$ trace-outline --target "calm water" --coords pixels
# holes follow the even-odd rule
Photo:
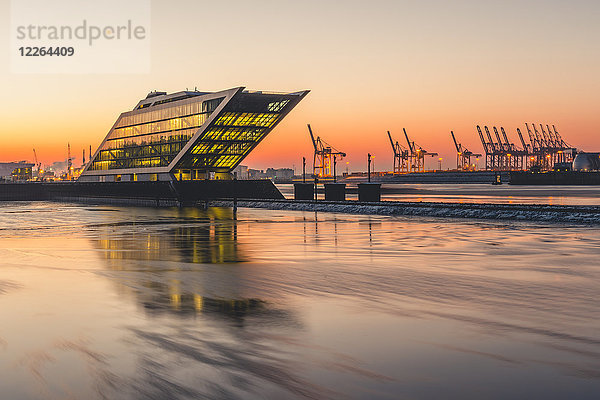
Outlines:
[[[305,213],[240,209],[235,220],[229,209],[152,209],[43,203],[3,203],[0,212],[0,399],[230,399],[284,399],[288,398],[341,399],[463,399],[600,398],[600,238],[596,227]]]
[[[512,186],[507,184],[496,186],[489,184],[386,184],[382,185],[381,200],[398,201],[426,202],[475,203],[514,204],[576,205],[596,206],[600,205],[600,186],[548,186],[540,185],[524,186],[518,185]],[[293,184],[276,184],[286,198],[294,198]],[[346,197],[349,200],[357,200],[357,193],[348,193]],[[356,190],[356,185],[348,185],[347,187]],[[324,194],[320,193],[318,198],[323,198]]]

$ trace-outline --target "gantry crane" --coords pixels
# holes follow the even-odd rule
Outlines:
[[[35,148],[33,148],[34,160],[36,168],[37,166],[38,172],[41,170],[41,163],[38,163],[37,153],[36,152]]]
[[[405,173],[409,173],[409,150],[403,147],[398,141],[394,142],[392,138],[390,131],[387,132],[394,154],[394,161],[393,172],[394,174]]]
[[[69,142],[68,144],[68,148],[67,167],[67,180],[72,180],[73,178],[73,171],[72,162],[73,160],[71,156],[71,147]]]
[[[496,143],[487,126],[484,126],[486,139],[482,129],[477,125],[477,129],[486,154],[486,170],[521,170],[526,169],[551,170],[556,163],[571,162],[576,153],[576,149],[567,144],[562,138],[554,126],[539,124],[529,124],[525,124],[530,144],[526,142],[519,127],[516,131],[522,148],[512,143],[503,127],[499,129],[493,127]]]
[[[310,124],[307,124],[314,149],[313,168],[313,176],[316,178],[335,178],[336,170],[336,165],[338,158],[343,159],[347,154],[336,149],[323,140],[318,135],[316,139],[312,131]]]
[[[409,138],[405,129],[403,127],[403,131],[409,148],[410,154],[409,160],[410,168],[411,172],[424,172],[424,160],[425,156],[429,156],[434,157],[438,155],[438,153],[431,153],[427,151],[413,141],[411,142]]]
[[[475,170],[475,164],[471,164],[471,157],[475,157],[477,158],[481,157],[481,154],[475,154],[466,148],[461,145],[463,144],[458,143],[452,130],[451,135],[457,151],[457,169],[465,171],[471,171]]]
[[[477,130],[486,155],[486,170],[500,171],[507,170],[522,170],[525,164],[524,161],[527,157],[528,153],[528,148],[523,139],[520,130],[516,130],[523,145],[523,149],[517,148],[519,147],[510,141],[504,128],[492,127],[496,141],[496,143],[493,138],[488,127],[484,125],[485,135],[489,141],[486,141],[481,127],[478,124]]]
[[[531,143],[530,162],[530,167],[535,167],[548,170],[553,168],[554,164],[568,162],[572,161],[577,151],[577,150],[565,142],[554,126],[550,130],[550,126],[546,124],[547,133],[542,124],[539,124],[540,130],[539,132],[536,125],[532,123],[532,130],[526,122],[526,126]]]

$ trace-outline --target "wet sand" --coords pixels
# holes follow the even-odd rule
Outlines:
[[[568,224],[355,215],[290,211],[240,209],[235,217],[230,209],[163,209],[43,203],[3,203],[0,209],[0,374],[0,393],[6,399],[165,399],[288,399],[394,399],[398,398],[495,399],[564,398],[595,399],[600,395],[600,266],[597,228]]]

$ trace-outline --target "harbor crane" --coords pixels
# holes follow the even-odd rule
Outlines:
[[[476,154],[472,152],[465,147],[463,147],[461,143],[458,143],[452,130],[451,135],[456,148],[457,154],[457,169],[465,171],[475,171],[475,164],[471,164],[471,158],[474,157],[478,158],[481,157],[481,154]]]
[[[316,178],[336,178],[336,166],[337,160],[346,157],[346,153],[340,151],[327,143],[318,136],[315,138],[310,124],[307,124],[309,132],[314,147],[313,168],[313,176]]]
[[[477,130],[486,154],[486,170],[501,171],[510,171],[527,169],[550,170],[557,164],[571,161],[577,151],[564,141],[554,126],[539,124],[530,124],[526,123],[525,125],[530,143],[526,143],[520,127],[516,131],[522,148],[512,143],[503,127],[497,128],[493,126],[494,138],[486,125],[482,128],[477,125]]]
[[[35,148],[33,148],[33,152],[35,165],[37,168],[38,172],[38,174],[41,169],[41,163],[38,163],[38,161],[37,154]]]
[[[68,143],[68,147],[67,166],[67,180],[72,180],[73,178],[73,166],[72,162],[73,160],[71,156],[71,148],[70,143]]]
[[[546,124],[546,130],[542,124],[539,124],[540,131],[533,122],[530,127],[527,123],[525,124],[531,144],[531,149],[529,158],[531,167],[547,170],[552,169],[554,165],[567,162],[571,162],[576,154],[577,150],[563,140],[553,124],[551,130],[549,124]]]
[[[518,148],[514,143],[510,141],[505,129],[501,126],[499,130],[496,126],[492,127],[496,141],[495,141],[488,127],[484,125],[485,137],[479,124],[477,130],[486,155],[486,170],[501,171],[519,170],[523,169],[528,153],[528,148],[525,144],[519,129],[516,130],[523,145],[523,149]],[[487,136],[487,142],[485,139]]]
[[[424,160],[425,156],[429,156],[434,157],[438,155],[438,153],[432,153],[427,151],[413,141],[411,142],[407,134],[406,129],[402,128],[410,151],[409,164],[411,172],[424,172],[425,164]]]
[[[388,137],[390,141],[394,155],[393,174],[408,173],[409,171],[409,150],[405,148],[397,141],[393,141],[390,131],[387,131]]]

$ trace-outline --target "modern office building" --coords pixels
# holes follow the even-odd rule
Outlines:
[[[163,92],[152,92],[137,104],[133,110],[121,114],[80,176],[79,181],[90,182],[191,180],[214,179],[231,179],[231,172],[309,92],[281,93],[250,91],[240,87],[217,92],[184,91],[170,94]]]

